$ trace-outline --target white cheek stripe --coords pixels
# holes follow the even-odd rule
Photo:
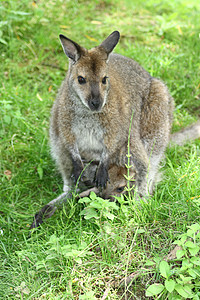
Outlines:
[[[88,103],[85,98],[84,93],[81,93],[81,91],[75,87],[77,86],[75,85],[74,84],[73,89],[77,90],[76,91],[78,97],[85,107],[86,107],[90,110],[89,104]],[[108,87],[105,93],[105,95],[103,99],[102,108],[103,108],[107,101],[108,93],[109,89]],[[77,91],[78,91],[80,92],[77,93]]]

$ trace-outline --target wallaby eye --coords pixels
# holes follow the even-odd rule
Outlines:
[[[108,77],[106,75],[104,78],[103,76],[102,83],[102,84],[106,84],[107,83],[107,79]]]
[[[79,84],[85,84],[86,83],[86,79],[84,77],[80,76],[78,76],[78,80]]]

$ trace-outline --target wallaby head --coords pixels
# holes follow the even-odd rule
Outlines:
[[[83,105],[93,112],[97,112],[102,109],[106,102],[108,92],[109,88],[109,77],[107,71],[107,63],[109,55],[117,44],[119,40],[120,35],[118,31],[115,31],[110,35],[98,46],[89,50],[82,47],[75,42],[69,39],[63,35],[60,35],[61,43],[65,53],[69,57],[70,61],[68,76],[68,85],[72,96],[72,100],[77,101],[77,99],[83,103]]]
[[[127,185],[127,169],[126,167],[122,167],[115,165],[111,165],[108,172],[109,174],[109,182],[108,182],[106,187],[102,192],[102,197],[106,199],[109,199],[113,201],[115,200],[115,196],[120,196],[120,195],[125,193],[125,188]],[[134,168],[132,168],[128,171],[130,172],[129,176],[132,178],[133,178],[130,183],[130,184],[132,187],[135,183],[136,172]]]

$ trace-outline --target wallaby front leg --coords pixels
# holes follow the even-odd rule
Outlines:
[[[72,173],[74,176],[76,183],[77,181],[81,175],[81,174],[83,171],[84,165],[82,161],[81,157],[79,153],[78,147],[76,146],[69,152],[71,152],[72,158],[72,167],[73,165]]]
[[[106,188],[107,182],[109,180],[108,171],[108,167],[107,163],[104,163],[100,162],[98,167],[97,169],[95,182],[97,187],[102,188]]]
[[[108,155],[104,152],[103,151],[102,157],[99,164],[97,168],[95,179],[96,186],[100,188],[106,188],[107,182],[109,179],[108,173],[109,163]]]
[[[82,161],[77,147],[67,147],[62,143],[60,143],[59,146],[54,146],[53,150],[54,150],[53,154],[58,166],[59,170],[61,173],[63,181],[63,190],[64,192],[68,192],[71,190],[72,186],[72,175],[73,175],[76,181],[77,181],[83,169],[83,163]]]

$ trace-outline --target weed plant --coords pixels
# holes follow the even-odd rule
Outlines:
[[[1,78],[0,91],[0,152],[1,156],[0,167],[1,177],[0,190],[0,299],[146,299],[156,284],[161,290],[151,295],[152,299],[168,299],[170,293],[174,293],[174,299],[190,298],[199,299],[199,251],[192,255],[189,244],[184,244],[183,255],[165,263],[161,263],[175,247],[174,242],[187,235],[189,226],[200,223],[199,199],[200,195],[200,141],[193,141],[181,147],[175,146],[167,150],[165,159],[162,166],[163,178],[148,203],[138,204],[133,197],[119,197],[117,203],[111,203],[92,194],[83,200],[69,199],[65,206],[47,221],[28,238],[30,225],[36,212],[44,205],[59,195],[62,190],[62,181],[49,154],[48,133],[50,111],[58,89],[65,75],[67,68],[67,61],[57,36],[62,33],[88,48],[95,46],[114,30],[119,30],[121,34],[120,42],[115,51],[136,60],[154,76],[161,78],[168,86],[176,102],[174,117],[173,132],[195,121],[200,116],[200,67],[199,26],[200,4],[195,0],[185,0],[171,1],[150,0],[120,1],[112,0],[74,1],[54,0],[46,1],[10,0],[0,2],[0,53],[1,63],[0,74]],[[191,295],[181,293],[179,284],[190,289]],[[185,259],[188,263],[185,270],[182,266]],[[199,247],[199,240],[191,241]],[[172,281],[176,282],[172,291]],[[192,277],[185,282],[185,277]]]

